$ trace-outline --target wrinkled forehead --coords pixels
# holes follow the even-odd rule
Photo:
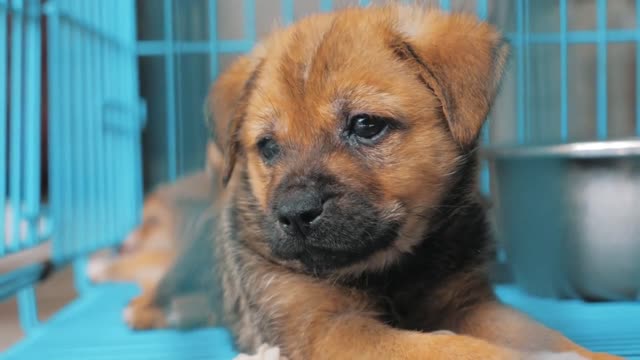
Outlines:
[[[390,74],[396,75],[403,70],[394,57],[391,45],[396,40],[386,19],[364,19],[358,23],[353,23],[354,17],[324,17],[305,22],[265,44],[266,55],[256,80],[247,112],[250,119],[249,130],[252,134],[265,133],[276,133],[280,136],[291,133],[301,138],[313,138],[312,134],[302,135],[309,132],[325,132],[335,128],[340,114],[360,111],[389,112],[402,101],[392,98],[398,79]],[[371,109],[372,105],[380,109]]]

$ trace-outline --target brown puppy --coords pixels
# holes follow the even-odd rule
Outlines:
[[[448,15],[415,7],[390,6],[348,10],[310,17],[274,34],[247,56],[239,58],[217,82],[211,102],[214,111],[216,142],[224,151],[225,162],[222,174],[226,187],[218,197],[214,241],[217,278],[222,287],[225,324],[231,328],[242,351],[253,351],[262,343],[277,345],[289,359],[522,359],[540,351],[574,351],[588,358],[610,358],[584,350],[559,334],[498,303],[485,271],[492,251],[483,209],[479,203],[475,178],[477,137],[498,87],[508,49],[496,29],[465,15]],[[138,328],[154,326],[171,296],[167,287],[162,286],[135,304],[129,324]],[[458,334],[435,332],[447,329]]]
[[[87,270],[89,278],[95,283],[110,282],[136,282],[144,289],[152,286],[160,280],[174,259],[175,247],[173,208],[154,193],[145,200],[143,211],[142,223],[129,234],[123,244],[118,254],[110,252],[102,252],[95,255],[89,260]]]
[[[94,255],[88,264],[88,275],[95,283],[110,282],[135,282],[142,288],[142,295],[123,311],[125,320],[130,319],[133,306],[155,292],[160,283],[171,279],[166,272],[177,273],[170,270],[177,265],[176,260],[180,254],[196,248],[203,256],[191,256],[189,266],[180,265],[181,271],[189,271],[189,277],[181,280],[177,287],[172,288],[172,299],[168,302],[167,315],[163,312],[149,318],[149,326],[193,327],[212,323],[214,316],[211,312],[208,290],[203,284],[211,284],[210,271],[201,272],[203,267],[210,267],[212,251],[209,239],[211,231],[211,213],[208,208],[213,204],[214,185],[211,168],[216,165],[216,161],[207,163],[207,169],[192,174],[179,179],[175,182],[161,185],[148,195],[145,200],[141,224],[131,232],[123,244],[119,254],[101,253]],[[210,152],[216,148],[209,147]]]
[[[175,182],[161,185],[146,198],[143,213],[143,220],[139,227],[133,230],[123,244],[122,251],[117,257],[96,256],[89,263],[89,275],[95,282],[118,281],[135,281],[142,287],[142,294],[131,302],[124,312],[125,321],[130,321],[139,304],[145,304],[159,292],[167,298],[166,309],[148,311],[143,318],[137,317],[138,327],[191,327],[212,324],[216,316],[212,311],[218,307],[209,301],[216,298],[215,292],[217,287],[213,286],[211,267],[213,251],[210,237],[213,230],[213,216],[215,212],[211,208],[221,183],[218,177],[223,161],[217,146],[211,142],[207,147],[207,158],[204,171],[199,171],[179,179]]]
[[[209,214],[207,210],[213,202],[213,181],[210,170],[205,170],[183,177],[172,183],[163,184],[150,193],[145,199],[141,224],[130,233],[123,243],[120,251],[117,255],[100,253],[95,256],[88,262],[88,276],[95,282],[136,282],[144,289],[154,288],[174,262],[177,255],[186,244],[190,243],[195,236],[199,236],[198,220]]]
[[[103,252],[93,255],[88,264],[88,276],[94,282],[135,282],[142,287],[143,291],[154,288],[173,264],[181,249],[192,242],[194,237],[202,235],[196,232],[205,228],[196,226],[198,220],[209,216],[207,209],[212,205],[215,187],[220,181],[216,176],[222,166],[222,157],[217,147],[211,142],[207,147],[207,158],[204,171],[199,171],[183,177],[172,183],[162,184],[145,197],[142,215],[142,221],[124,240],[119,253]]]

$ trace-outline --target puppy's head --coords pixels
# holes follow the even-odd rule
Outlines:
[[[265,241],[268,257],[297,264],[310,271],[330,272],[380,268],[412,249],[428,230],[432,216],[451,187],[450,183],[476,145],[477,137],[495,94],[508,50],[495,28],[466,15],[448,15],[415,7],[390,6],[381,8],[352,9],[308,18],[287,29],[275,33],[248,56],[238,59],[214,86],[210,102],[213,108],[217,138],[225,157],[224,178],[237,184],[241,205],[251,201],[250,211],[260,234],[254,241]]]

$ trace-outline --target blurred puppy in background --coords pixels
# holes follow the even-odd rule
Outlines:
[[[206,232],[209,215],[208,208],[212,205],[215,185],[219,183],[215,176],[219,172],[212,169],[221,167],[222,159],[216,146],[210,144],[207,148],[207,161],[204,169],[179,179],[175,182],[160,185],[145,198],[141,224],[128,235],[117,254],[110,252],[103,252],[96,255],[88,262],[88,274],[91,280],[97,283],[108,282],[136,282],[142,289],[143,293],[155,288],[174,263],[179,253],[192,244]],[[206,252],[211,247],[207,246],[202,252]]]
[[[203,213],[207,207],[211,205],[211,183],[210,178],[204,170],[180,179],[174,183],[164,184],[158,187],[147,196],[144,202],[141,224],[130,233],[122,244],[119,253],[114,255],[104,254],[97,255],[89,261],[88,268],[89,277],[96,282],[114,281],[129,282],[135,282],[144,288],[151,287],[159,281],[173,262],[179,248],[188,241],[187,237],[191,236],[194,218]]]
[[[172,212],[176,210],[159,195],[160,189],[158,189],[145,199],[141,224],[128,235],[117,254],[110,251],[104,251],[92,257],[88,264],[88,274],[90,279],[96,283],[107,282],[135,282],[144,288],[156,283],[162,277],[173,260],[175,244],[175,236],[173,225]]]

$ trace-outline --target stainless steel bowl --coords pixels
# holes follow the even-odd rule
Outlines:
[[[507,258],[515,282],[531,294],[547,297],[605,300],[640,299],[640,139],[632,140],[579,143],[548,146],[522,147],[497,147],[486,149],[483,154],[489,161],[493,176],[491,185],[495,223],[498,239],[505,247]]]

